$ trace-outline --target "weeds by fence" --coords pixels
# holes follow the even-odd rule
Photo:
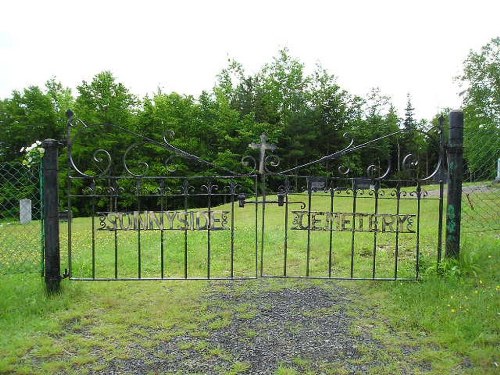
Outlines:
[[[465,171],[464,184],[462,198],[462,227],[464,232],[473,232],[496,231],[500,230],[500,181],[496,181],[497,177],[497,164],[500,157],[500,129],[497,127],[490,128],[484,127],[474,128],[466,126],[464,132],[464,143]]]
[[[0,163],[0,274],[28,272],[36,272],[41,270],[42,258],[41,250],[42,230],[42,205],[41,201],[39,168],[34,167],[29,168],[19,163]],[[21,209],[21,199],[26,199],[26,209]]]

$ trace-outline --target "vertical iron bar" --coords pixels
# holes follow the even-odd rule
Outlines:
[[[421,185],[419,180],[417,183],[417,220],[416,237],[417,235],[416,242],[416,279],[417,281],[419,277],[420,267],[420,226],[421,204]],[[399,228],[399,224],[397,227]]]
[[[312,184],[308,183],[308,224],[307,243],[306,264],[306,276],[309,277],[310,275],[310,263],[311,241],[311,214],[312,192],[311,185]]]
[[[164,224],[163,220],[164,220],[163,214],[161,215],[162,219],[161,220],[162,226],[160,232],[160,254],[161,260],[160,258],[161,275],[161,279],[165,279],[165,267],[164,240]],[[165,188],[164,184],[165,182],[163,178],[160,183],[160,209],[162,213],[164,212],[165,208],[164,201]]]
[[[72,177],[68,176],[67,187],[67,194],[68,220],[68,224],[67,228],[68,232],[68,236],[67,240],[68,246],[68,275],[71,279],[72,275],[72,219],[71,192],[72,186],[71,182],[71,178]],[[68,170],[71,171],[71,169]]]
[[[438,221],[438,236],[437,257],[437,263],[438,268],[442,260],[442,255],[443,231],[444,209],[444,179],[441,179],[439,183],[439,211],[438,216],[439,214]]]
[[[255,205],[254,203],[255,209],[255,276],[257,279],[258,275],[258,183],[257,176],[254,176],[254,187]],[[262,267],[261,269],[261,277],[262,275]]]
[[[114,248],[114,253],[115,261],[114,259],[115,267],[115,279],[119,278],[118,277],[118,235],[117,228],[115,228],[114,233],[114,244],[115,250]]]
[[[211,209],[211,191],[212,187],[211,182],[210,180],[207,187],[208,189],[207,194],[208,192],[208,198],[207,196],[208,202],[207,201],[208,210],[207,234],[207,278],[210,279],[211,263]]]
[[[117,226],[115,226],[114,235],[114,254],[115,260],[114,258],[115,268],[115,279],[119,278],[118,277],[118,235]],[[112,203],[110,209],[113,210],[117,211],[117,198],[118,190],[115,190],[113,194],[115,195],[114,200],[114,206]],[[117,182],[115,185],[117,186]],[[113,199],[112,197],[109,199]]]
[[[333,254],[333,216],[332,217],[329,224],[329,262],[328,273],[330,279],[332,276]],[[333,215],[334,209],[334,200],[335,188],[332,186],[330,189],[330,213]]]
[[[235,221],[234,217],[235,211],[235,186],[233,185],[231,191],[231,243],[230,247],[231,255],[231,259],[230,272],[231,278],[234,278],[234,250],[235,252],[234,246],[235,234],[234,227]],[[233,182],[232,180],[232,184],[235,184],[234,180]]]
[[[287,263],[288,243],[288,210],[289,206],[288,193],[287,191],[285,194],[285,206],[284,221],[285,219],[284,228],[284,255],[283,276],[286,277],[287,275]]]
[[[357,190],[356,186],[354,186],[353,191],[353,199],[352,214],[352,218],[351,245],[351,256],[350,275],[351,279],[354,278],[354,266],[355,244],[355,225],[356,219],[355,221],[357,206]]]
[[[265,230],[265,219],[266,197],[266,176],[264,172],[262,175],[261,173],[262,179],[262,183],[261,187],[262,191],[262,210],[261,231],[261,256],[260,273],[261,278],[263,274],[264,254],[264,246],[265,236],[264,238]]]
[[[445,161],[445,157],[444,122],[444,116],[440,116],[439,121],[440,140],[439,151],[439,160],[441,161],[439,173],[439,193],[438,232],[437,257],[437,264],[439,268],[441,262],[442,256],[442,247],[443,225],[443,214],[444,198],[443,200],[444,192],[444,174],[445,170],[444,165]]]
[[[187,279],[188,277],[188,229],[186,224],[184,231],[184,278]],[[183,193],[184,195],[184,211],[187,216],[188,204],[188,196],[189,192],[188,187],[188,180],[184,178],[184,184],[187,183],[187,184],[186,188]]]
[[[399,246],[399,225],[396,226],[395,253],[395,262],[394,275],[394,279],[397,280],[398,268]],[[398,218],[400,213],[400,209],[401,189],[400,182],[398,182],[396,189],[397,204],[396,209],[396,214]]]
[[[140,195],[142,188],[142,180],[138,178],[137,183],[137,207],[138,211],[137,222],[137,231],[138,249],[137,247],[138,253],[138,279],[141,279],[142,275],[142,261],[141,240],[141,219],[140,215],[141,209],[141,204]]]
[[[109,211],[118,211],[118,181],[115,180],[114,186],[111,179],[109,180],[110,194],[109,200],[110,204]],[[118,279],[118,228],[119,227],[115,226],[114,230],[115,260],[115,279]],[[116,186],[116,190],[114,189]]]
[[[376,259],[378,240],[377,235],[378,237],[378,228],[376,228],[376,229],[373,234],[374,234],[373,249],[372,270],[372,279],[375,279],[376,273]],[[379,198],[379,189],[378,182],[375,186],[375,190],[374,193],[375,197],[374,210],[374,214],[376,215],[378,214]]]
[[[464,116],[462,111],[455,110],[450,113],[450,129],[448,151],[448,195],[446,225],[446,249],[445,253],[446,257],[458,258],[460,251],[460,239],[461,207],[462,184],[463,174],[463,138]]]
[[[92,279],[95,279],[96,270],[95,249],[95,197],[95,190],[92,197],[92,204],[91,202],[92,212],[91,223],[92,227],[91,240],[91,247],[92,267]]]

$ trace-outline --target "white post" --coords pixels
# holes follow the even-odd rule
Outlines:
[[[23,224],[27,224],[31,222],[32,220],[32,209],[31,200],[29,199],[22,199],[19,201],[20,207],[20,223]]]
[[[495,179],[495,182],[500,182],[500,157],[497,161],[497,175]]]

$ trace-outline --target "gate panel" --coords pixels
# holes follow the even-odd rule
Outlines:
[[[358,187],[354,178],[332,178],[304,176],[282,176],[283,183],[277,193],[267,193],[268,203],[263,221],[265,231],[260,244],[262,256],[261,261],[262,276],[352,279],[417,279],[421,268],[420,262],[422,247],[421,233],[423,228],[426,234],[423,249],[428,257],[433,255],[438,244],[440,194],[430,194],[417,182],[415,186],[408,186],[408,181],[386,180],[383,185],[377,180],[368,181],[366,186]],[[312,181],[322,181],[319,188],[314,188]],[[281,199],[284,205],[272,204],[274,199],[278,203]],[[275,217],[282,217],[283,221],[277,223]],[[290,180],[295,181],[292,189]]]
[[[131,177],[108,177],[102,178],[70,177],[70,193],[68,197],[68,211],[72,210],[75,201],[89,209],[88,217],[74,218],[69,225],[69,275],[75,279],[196,279],[256,277],[256,254],[255,247],[256,226],[251,209],[239,209],[238,195],[254,196],[255,177],[218,176],[214,177]],[[81,186],[78,193],[74,193],[73,186]]]

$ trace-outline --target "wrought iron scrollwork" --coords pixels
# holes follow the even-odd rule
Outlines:
[[[388,163],[386,170],[382,173],[381,174],[382,169],[378,166],[374,164],[369,165],[366,170],[366,173],[368,177],[376,181],[379,181],[385,179],[389,174],[391,170],[391,162],[389,158]],[[376,177],[377,173],[378,171],[378,177],[377,175]]]
[[[351,171],[351,169],[350,168],[343,165],[340,165],[337,169],[340,175],[347,176]]]
[[[190,184],[188,179],[184,179],[180,190],[181,194],[186,195],[191,195],[189,194],[195,191],[195,187]]]
[[[201,185],[201,188],[206,191],[207,194],[212,194],[217,191],[218,191],[219,187],[218,185],[214,184],[210,181],[206,184]]]
[[[265,157],[264,168],[267,174],[268,173],[272,173],[273,172],[269,169],[278,167],[280,163],[280,158],[276,155],[272,154]]]
[[[138,142],[129,146],[124,153],[123,158],[123,165],[126,172],[132,176],[137,177],[142,177],[146,175],[149,169],[150,168],[148,163],[143,161],[138,161],[136,166],[134,166],[142,172],[138,173],[134,173],[131,169],[129,165],[127,160],[128,156],[131,151],[132,150],[141,146],[144,146],[145,142]]]
[[[242,165],[250,168],[250,173],[249,171],[248,175],[254,174],[256,172],[257,168],[257,163],[256,159],[252,156],[247,155],[247,156],[242,157],[241,162]]]

